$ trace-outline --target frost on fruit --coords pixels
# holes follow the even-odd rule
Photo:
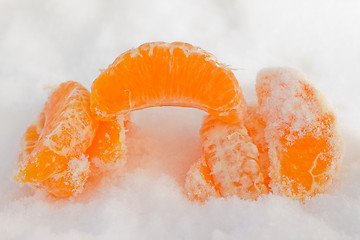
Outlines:
[[[259,105],[256,111],[265,123],[264,134],[265,141],[268,145],[268,155],[270,159],[270,174],[271,181],[270,185],[273,191],[297,199],[303,199],[328,190],[338,173],[343,153],[343,143],[337,128],[335,113],[327,102],[314,86],[309,83],[302,72],[288,68],[270,68],[259,71],[257,78],[256,89]]]
[[[222,196],[216,191],[214,184],[212,180],[212,175],[208,167],[205,162],[204,157],[194,163],[190,168],[187,174],[185,181],[185,188],[188,196],[191,200],[195,200],[204,201],[212,197],[218,197]]]
[[[76,192],[87,178],[88,170],[88,160],[83,155],[85,151],[90,145],[95,134],[98,123],[92,116],[90,110],[90,93],[79,83],[69,81],[58,85],[60,86],[51,93],[37,122],[29,127],[25,133],[23,138],[22,147],[19,157],[18,171],[15,180],[23,182],[29,182],[46,189],[54,195],[60,197],[69,196]]]
[[[51,194],[56,197],[63,198],[73,196],[82,192],[83,189],[89,174],[90,168],[89,170],[90,164],[86,156],[82,154],[79,158],[73,158],[69,161],[67,169],[64,171],[56,174],[52,176],[46,180],[36,185],[38,188],[45,189]]]
[[[224,123],[209,115],[205,120],[200,131],[205,160],[204,163],[197,163],[193,166],[188,174],[186,181],[190,198],[196,198],[203,200],[208,195],[226,197],[234,195],[244,199],[256,199],[259,195],[267,192],[264,182],[263,175],[259,166],[258,157],[258,152],[257,148],[252,142],[244,126],[238,124],[234,125]],[[198,190],[193,190],[195,185],[200,186],[204,193],[198,192]],[[205,165],[210,170],[206,171],[200,171],[201,167],[205,168]],[[215,195],[209,185],[213,185],[213,187],[216,191]],[[204,184],[206,178],[211,179]]]

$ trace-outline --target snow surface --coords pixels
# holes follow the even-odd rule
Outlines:
[[[279,0],[270,1],[252,0],[198,0],[163,1],[159,0],[108,1],[82,0],[47,1],[0,0],[0,183],[0,239],[360,239],[360,123],[360,97],[358,91],[360,84],[360,0],[305,0],[301,1]],[[198,132],[204,113],[198,110],[181,108],[156,108],[139,111],[133,115],[133,120],[137,125],[134,136],[129,141],[129,160],[133,170],[123,177],[110,175],[93,191],[84,194],[75,199],[57,201],[26,186],[21,186],[12,180],[22,134],[40,112],[47,97],[48,87],[69,80],[79,81],[88,88],[99,73],[99,69],[104,69],[122,52],[148,41],[185,41],[201,47],[212,53],[225,63],[236,69],[235,73],[249,102],[255,102],[255,79],[257,71],[264,67],[275,66],[287,66],[302,69],[317,88],[321,90],[337,111],[346,147],[346,153],[340,180],[330,192],[313,198],[304,204],[274,195],[265,196],[257,201],[247,201],[234,198],[212,200],[204,204],[188,202],[182,191],[183,180],[188,167],[201,156]]]

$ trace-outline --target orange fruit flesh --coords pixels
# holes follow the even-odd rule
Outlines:
[[[89,162],[87,158],[83,155],[79,157],[71,159],[68,164],[68,168],[64,171],[57,174],[53,175],[48,179],[35,185],[40,189],[44,189],[53,196],[59,198],[66,198],[74,195],[81,192],[86,182],[89,175]]]
[[[111,169],[116,165],[124,166],[125,162],[126,145],[125,142],[125,126],[126,124],[124,119],[119,118],[112,121],[100,121],[96,134],[91,145],[85,153],[89,155],[89,159],[94,168],[92,171],[105,171]]]
[[[28,157],[31,153],[36,145],[39,138],[39,134],[37,128],[38,127],[34,124],[30,126],[29,126],[24,135],[22,141],[22,149],[21,149],[19,158],[22,159],[24,159]]]
[[[257,81],[257,92],[259,103],[258,111],[266,125],[264,129],[264,142],[268,143],[270,164],[271,189],[279,193],[297,199],[304,199],[326,191],[337,176],[342,156],[342,141],[336,129],[335,115],[317,90],[307,82],[305,76],[293,69],[281,68],[277,69],[265,69],[258,74]]]
[[[94,136],[97,126],[97,122],[92,116],[90,110],[90,95],[88,91],[78,83],[72,82],[67,82],[61,84],[50,96],[46,103],[43,111],[40,115],[40,119],[37,124],[29,127],[24,136],[23,141],[23,145],[25,146],[19,156],[18,172],[15,178],[19,181],[37,183],[43,181],[56,174],[65,171],[71,158],[80,156],[89,146]]]
[[[87,150],[85,154],[79,157],[71,159],[66,170],[52,176],[46,180],[39,183],[36,186],[41,189],[45,189],[49,193],[55,197],[60,198],[66,198],[74,195],[82,191],[83,188],[89,177],[99,177],[99,174],[105,171],[113,170],[114,167],[123,167],[125,163],[125,159],[124,157],[126,149],[125,142],[125,127],[124,120],[120,119],[118,120],[104,122],[100,122],[94,138],[91,145]]]
[[[219,190],[220,189],[216,189],[214,181],[213,176],[210,169],[205,162],[203,157],[194,163],[190,168],[187,174],[185,181],[185,186],[186,192],[190,200],[205,201],[211,197],[221,197]]]
[[[259,153],[259,165],[264,178],[264,183],[269,190],[270,186],[270,177],[269,175],[270,161],[268,153],[269,148],[264,136],[264,131],[266,126],[265,122],[261,118],[261,117],[257,112],[257,108],[252,106],[247,108],[247,113],[244,119],[244,124],[253,143],[257,146]]]
[[[179,106],[196,108],[206,111],[225,122],[236,123],[240,122],[245,112],[245,103],[242,92],[234,75],[225,65],[221,63],[212,55],[197,47],[181,42],[168,43],[160,42],[153,42],[144,44],[128,51],[119,56],[94,82],[91,89],[91,109],[100,120],[107,120],[119,114],[126,114],[134,110],[158,106]]]
[[[59,198],[65,198],[71,196],[82,188],[86,181],[88,174],[89,167],[88,161],[84,156],[82,159],[82,164],[78,164],[81,162],[76,159],[72,159],[70,163],[70,167],[66,170],[60,173],[56,174],[41,182],[36,184],[35,186],[41,189],[44,189],[52,195]],[[39,124],[41,121],[41,117],[37,124],[34,124],[29,127],[25,133],[23,139],[23,149],[20,154],[20,159],[30,155],[38,141],[39,137]]]
[[[278,151],[280,163],[280,171],[281,181],[290,185],[291,193],[293,195],[302,195],[311,196],[325,191],[327,183],[335,177],[334,161],[338,160],[332,151],[332,142],[333,140],[331,134],[325,129],[327,120],[332,124],[334,119],[327,119],[325,118],[321,119],[319,124],[322,129],[315,129],[321,132],[320,137],[312,131],[298,138],[293,144],[289,145],[285,135],[280,140],[280,146]],[[282,191],[287,191],[287,189],[282,189]]]
[[[209,116],[205,119],[200,131],[204,155],[204,163],[197,165],[195,163],[194,168],[198,167],[198,173],[201,173],[202,179],[199,176],[197,179],[205,180],[208,185],[212,184],[217,196],[227,197],[234,195],[244,199],[255,199],[261,194],[267,192],[264,182],[263,176],[258,161],[258,151],[255,145],[252,143],[245,127],[240,124],[234,125],[227,124],[220,121],[213,117]],[[199,183],[195,181],[196,177],[191,174],[187,176],[187,192],[193,191],[189,181],[194,180],[193,185],[198,185]],[[202,201],[208,193],[202,194],[198,193],[189,193],[190,199],[194,195],[199,197]]]

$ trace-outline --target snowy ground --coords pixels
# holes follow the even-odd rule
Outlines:
[[[265,1],[258,0],[166,1],[157,0],[115,1],[81,1],[0,0],[0,209],[0,239],[360,239],[360,112],[358,108],[360,104],[360,0],[314,0],[292,1],[285,0]],[[129,140],[130,150],[129,162],[140,168],[121,178],[110,178],[104,181],[96,191],[85,194],[77,199],[56,201],[41,193],[16,183],[11,179],[16,162],[20,139],[27,126],[32,122],[48,97],[45,87],[68,80],[77,80],[89,88],[101,69],[107,67],[121,52],[145,42],[158,41],[185,41],[201,47],[213,53],[224,62],[242,70],[235,72],[249,102],[255,101],[254,86],[256,73],[263,67],[274,66],[292,66],[302,69],[312,81],[327,97],[337,111],[346,146],[346,153],[340,180],[332,191],[309,200],[304,204],[277,196],[270,195],[256,201],[246,201],[235,198],[213,200],[202,205],[189,202],[182,193],[182,180],[189,164],[197,159],[200,154],[198,131],[203,113],[197,110],[180,108],[157,108],[140,111],[134,114],[133,119],[138,126],[137,135]]]

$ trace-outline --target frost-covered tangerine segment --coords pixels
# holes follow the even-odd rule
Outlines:
[[[68,168],[64,171],[51,176],[51,177],[46,180],[42,182],[37,184],[37,188],[44,189],[48,192],[55,197],[60,198],[65,198],[76,195],[76,194],[81,192],[84,186],[89,175],[90,167],[89,161],[85,155],[80,155],[82,156],[72,158],[68,163]]]
[[[96,170],[102,171],[110,169],[117,165],[123,166],[125,164],[126,142],[126,135],[125,137],[126,129],[125,123],[129,121],[119,117],[117,119],[110,121],[100,121],[96,134],[91,145],[86,152],[89,156],[90,162],[92,163]]]
[[[297,70],[286,68],[271,68],[260,71],[257,77],[256,89],[259,102],[259,113],[266,124],[264,135],[269,147],[271,187],[274,191],[296,199],[303,199],[326,191],[336,176],[341,163],[342,151],[342,140],[336,128],[335,114],[317,90],[308,82],[303,74]]]
[[[87,178],[88,174],[89,166],[88,161],[83,155],[80,161],[75,158],[69,162],[68,169],[60,173],[54,175],[46,180],[36,184],[37,188],[44,189],[51,194],[56,197],[63,198],[68,197],[73,195],[81,190]],[[41,132],[43,120],[43,113],[39,118],[37,122],[29,127],[25,133],[23,138],[23,142],[22,150],[20,153],[20,159],[24,159],[30,155],[38,141]]]
[[[200,135],[202,142],[205,162],[202,166],[206,166],[210,169],[210,173],[202,170],[202,174],[213,181],[215,190],[220,196],[225,197],[235,195],[245,199],[255,199],[261,194],[267,192],[261,170],[258,163],[258,151],[256,147],[252,142],[244,126],[241,124],[232,125],[222,122],[211,116],[207,116],[200,130]],[[207,173],[211,176],[206,176]],[[192,184],[198,184],[196,182]]]
[[[162,42],[144,43],[137,48],[129,50],[118,57],[93,83],[91,94],[91,109],[100,120],[109,119],[119,114],[127,114],[129,111],[158,106],[178,106],[198,108],[206,111],[225,122],[236,123],[240,122],[245,112],[245,102],[237,80],[231,70],[225,65],[221,63],[211,54],[197,47],[181,42],[168,43]]]
[[[190,200],[195,200],[204,201],[212,197],[219,197],[221,196],[218,189],[215,189],[215,185],[213,177],[210,170],[205,161],[203,156],[201,159],[197,161],[192,165],[187,173],[185,181],[185,188],[188,196]]]
[[[37,124],[29,127],[23,138],[23,148],[19,156],[18,172],[15,178],[19,181],[26,182],[40,182],[45,180],[53,175],[61,172],[67,169],[68,163],[72,156],[78,156],[84,152],[89,147],[94,136],[97,126],[97,122],[92,116],[90,110],[90,93],[79,83],[69,81],[61,84],[50,96],[44,107],[44,109]]]

